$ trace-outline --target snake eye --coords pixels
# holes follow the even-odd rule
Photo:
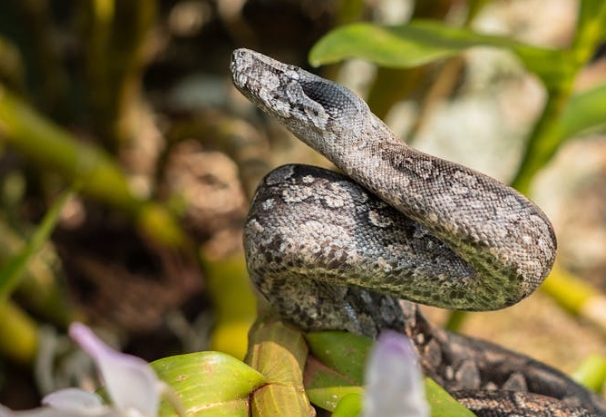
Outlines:
[[[325,111],[334,117],[342,117],[353,110],[357,112],[358,106],[357,104],[360,100],[353,92],[342,86],[326,80],[301,82],[302,90],[309,98],[323,107]]]

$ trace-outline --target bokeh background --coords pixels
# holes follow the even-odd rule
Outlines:
[[[509,52],[492,48],[472,48],[459,55],[409,69],[380,68],[359,58],[313,69],[308,62],[309,51],[320,38],[338,25],[360,20],[384,24],[404,24],[412,18],[432,19],[549,48],[566,48],[577,30],[578,0],[411,1],[407,0],[83,0],[7,0],[0,2],[0,304],[0,402],[14,408],[34,407],[41,395],[71,381],[74,374],[73,349],[64,336],[66,325],[73,320],[86,321],[124,350],[150,360],[188,351],[218,349],[242,358],[246,349],[246,331],[255,318],[256,300],[246,274],[241,245],[241,230],[248,204],[260,179],[272,168],[285,162],[306,162],[330,167],[330,163],[312,152],[248,103],[232,86],[228,69],[232,49],[245,46],[343,83],[367,99],[372,109],[412,146],[467,165],[507,182],[514,181],[531,133],[547,100],[547,89]],[[570,373],[592,355],[606,355],[606,310],[602,295],[606,262],[606,140],[602,129],[596,127],[559,147],[555,156],[532,176],[524,190],[552,217],[559,239],[557,278],[565,280],[504,311],[452,317],[448,312],[426,308],[434,321],[524,352]],[[574,95],[606,83],[606,64],[598,44],[570,86]],[[48,228],[41,226],[50,210],[62,208]],[[74,191],[60,207],[56,206],[70,189]]]

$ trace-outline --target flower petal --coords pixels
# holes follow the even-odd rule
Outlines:
[[[115,407],[127,413],[136,410],[139,414],[150,417],[157,415],[160,395],[159,388],[160,384],[156,375],[147,362],[137,357],[116,351],[106,345],[85,325],[78,323],[73,323],[69,329],[69,334],[94,360],[104,382],[107,391]]]
[[[81,415],[97,415],[102,414],[109,409],[103,405],[101,398],[96,394],[76,388],[67,388],[52,393],[45,396],[42,400],[42,404],[50,407],[59,411]]]
[[[20,411],[13,411],[5,407],[0,405],[0,417],[78,417],[64,412],[46,407],[33,409],[34,410]]]
[[[367,383],[363,414],[364,417],[398,417],[402,416],[413,417],[429,417],[429,407],[425,398],[423,382],[423,378],[413,346],[409,339],[405,336],[395,332],[389,331],[381,334],[371,353],[366,370],[366,383]]]
[[[71,412],[50,407],[41,407],[34,409],[23,411],[13,411],[0,405],[0,417],[88,417],[92,416],[99,417],[119,417],[113,415],[108,412],[103,414],[91,414],[76,412]]]

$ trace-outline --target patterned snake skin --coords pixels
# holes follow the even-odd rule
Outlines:
[[[243,94],[293,132],[298,138],[330,159],[345,175],[304,165],[288,165],[270,172],[258,190],[251,207],[245,229],[245,251],[252,281],[281,316],[307,330],[340,329],[375,337],[384,327],[407,333],[416,344],[426,373],[453,393],[480,416],[515,416],[606,415],[604,400],[584,390],[559,372],[530,359],[488,343],[445,332],[428,324],[416,305],[398,299],[403,299],[457,310],[493,310],[510,306],[533,292],[548,274],[555,258],[556,242],[551,224],[541,210],[518,192],[487,176],[460,165],[419,152],[403,143],[373,114],[359,97],[340,85],[246,49],[235,50],[231,65],[234,83]]]

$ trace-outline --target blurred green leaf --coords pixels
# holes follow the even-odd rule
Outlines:
[[[20,364],[32,367],[39,352],[39,330],[38,323],[31,318],[21,307],[10,300],[5,300],[0,303],[0,344],[0,354],[2,358],[16,361]]]
[[[305,376],[305,386],[310,399],[314,404],[333,412],[343,398],[363,394],[363,377],[366,359],[372,345],[373,341],[368,338],[344,332],[313,332],[305,335],[312,355],[308,363]],[[433,380],[426,378],[425,383],[426,396],[431,408],[431,417],[471,417],[475,415],[461,405]],[[347,410],[352,405],[347,404]]]
[[[522,61],[528,69],[544,81],[547,86],[556,85],[571,71],[571,67],[565,58],[566,51],[555,50],[532,46],[503,37],[479,34],[468,29],[447,26],[439,22],[424,20],[417,20],[403,26],[382,26],[365,23],[357,23],[336,28],[320,39],[312,49],[309,58],[312,65],[330,64],[351,57],[363,58],[384,67],[408,68],[417,66],[455,55],[469,48],[481,46],[502,48],[514,52]]]
[[[602,0],[582,0],[580,3],[579,18],[578,16],[577,26],[578,32],[575,41],[574,49],[586,49],[582,47],[586,45],[589,46],[595,43],[591,41],[587,42],[588,39],[594,38],[602,38],[606,36],[606,3]],[[588,54],[594,54],[593,50],[588,51],[582,51]],[[584,56],[583,61],[589,58]]]
[[[172,387],[180,398],[188,416],[249,416],[249,397],[253,391],[266,383],[265,377],[247,365],[229,355],[217,352],[200,352],[189,354],[169,357],[158,360],[151,364],[158,376]],[[172,409],[168,404],[162,403],[160,412],[161,416],[175,415]]]
[[[62,209],[69,198],[74,194],[71,190],[64,193],[52,207],[47,212],[42,221],[25,247],[21,252],[9,259],[0,271],[0,302],[6,300],[12,291],[17,285],[22,273],[26,267],[31,257],[35,255],[51,234],[55,227]]]
[[[558,124],[571,98],[575,79],[578,73],[592,57],[603,41],[604,27],[606,23],[606,2],[598,0],[584,0],[578,3],[580,8],[575,35],[570,47],[563,51],[560,58],[565,71],[557,82],[546,83],[547,91],[547,99],[541,115],[535,124],[530,134],[523,153],[521,162],[511,185],[523,193],[527,193],[535,174],[549,162],[558,149],[566,135],[574,131],[576,122],[570,119],[566,122],[571,130],[567,132]]]
[[[160,205],[144,199],[132,192],[128,179],[117,163],[103,150],[92,145],[80,142],[66,131],[43,116],[21,99],[0,86],[0,141],[7,143],[22,155],[36,163],[38,168],[49,168],[61,174],[68,182],[81,184],[82,193],[99,199],[120,209],[134,217],[139,227],[155,240],[176,247],[184,245],[187,240],[173,215]]]
[[[26,103],[0,86],[0,140],[9,144],[19,152],[31,160],[35,161],[39,167],[50,168],[58,172],[70,181],[82,183],[82,191],[120,206],[128,207],[132,210],[141,206],[141,200],[133,195],[123,172],[105,152],[93,146],[78,142],[67,132],[44,117]]]
[[[24,66],[21,54],[17,47],[5,37],[0,36],[0,83],[7,85],[15,91],[22,92],[25,86],[24,74],[25,74]]]
[[[606,126],[606,119],[605,115],[606,103],[606,83],[577,94],[571,97],[565,107],[561,116],[556,123],[556,127],[560,140],[572,137],[588,130]]]
[[[9,300],[10,294],[19,283],[23,273],[32,259],[39,251],[42,246],[48,239],[55,227],[62,209],[69,198],[73,195],[73,191],[69,190],[63,193],[47,212],[35,232],[21,251],[7,260],[0,270],[0,316],[2,320],[0,324],[0,351],[6,355],[22,363],[27,364],[33,363],[38,345],[37,327],[34,321],[16,305]]]
[[[246,353],[248,342],[248,332],[256,317],[256,298],[252,290],[244,259],[239,253],[238,255],[221,259],[212,259],[203,255],[202,260],[207,288],[212,298],[214,307],[215,321],[211,335],[211,349],[228,353],[242,360]]]
[[[60,277],[59,268],[55,267],[58,261],[54,246],[47,240],[36,252],[35,256],[29,258],[19,280],[16,290],[20,301],[27,309],[38,317],[48,318],[54,323],[65,326],[75,319],[76,312]],[[19,233],[14,229],[24,230],[32,228],[29,224],[25,225],[17,220],[8,220],[0,217],[0,265],[4,265],[10,259],[24,250],[28,242],[23,233]]]
[[[599,355],[591,355],[575,370],[571,376],[575,381],[592,390],[597,393],[601,393],[604,387],[606,380],[606,357]]]
[[[428,403],[430,404],[432,417],[475,417],[474,413],[464,407],[447,392],[433,380],[429,378],[424,378],[425,390]]]
[[[556,264],[545,281],[541,285],[540,289],[556,301],[560,306],[573,315],[579,315],[590,300],[599,297],[600,293],[587,282],[571,274]]]

